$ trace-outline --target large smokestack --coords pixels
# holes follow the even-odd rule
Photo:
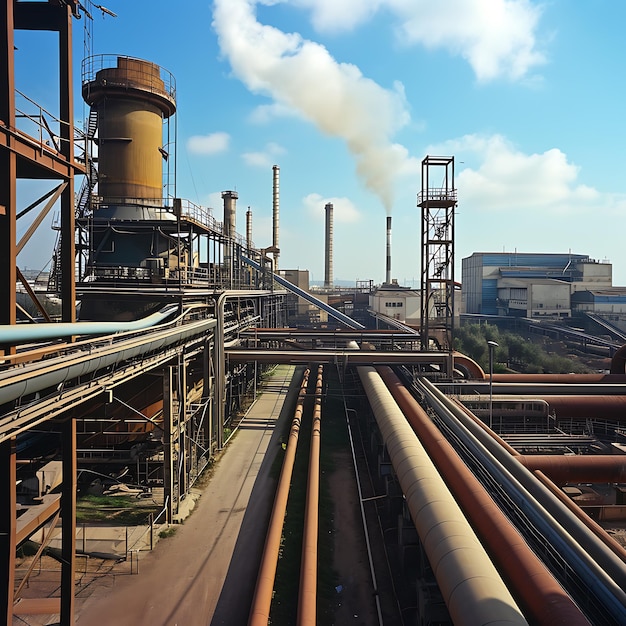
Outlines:
[[[392,220],[391,216],[387,216],[386,221],[386,229],[387,227],[386,236],[386,273],[385,284],[391,284],[391,220]]]
[[[333,204],[328,202],[325,206],[325,269],[324,288],[332,288],[333,284]]]
[[[273,255],[274,265],[274,272],[278,272],[279,244],[279,174],[280,170],[279,166],[275,165],[273,167],[273,236],[272,245],[274,249]]]
[[[224,208],[223,233],[226,238],[231,238],[235,236],[236,230],[236,201],[238,198],[238,193],[235,191],[224,191],[221,195],[223,200]]]

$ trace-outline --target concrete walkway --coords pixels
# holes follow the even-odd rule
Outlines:
[[[174,536],[160,541],[155,550],[140,558],[139,575],[120,575],[115,577],[113,585],[96,585],[87,599],[77,598],[77,623],[83,626],[124,625],[143,626],[172,625],[197,626],[211,624],[246,625],[273,498],[275,479],[268,475],[277,453],[283,454],[279,439],[285,422],[291,420],[290,400],[298,393],[298,380],[291,384],[294,367],[280,366],[273,371],[241,425],[235,438],[226,448],[214,469],[213,474],[191,516],[178,527]]]

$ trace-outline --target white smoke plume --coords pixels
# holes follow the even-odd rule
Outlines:
[[[408,123],[409,117],[402,87],[399,83],[390,91],[364,76],[355,65],[337,62],[323,45],[302,38],[298,33],[285,33],[273,27],[259,23],[256,16],[257,0],[215,0],[213,25],[218,35],[221,51],[229,60],[233,73],[253,92],[269,96],[279,105],[296,111],[328,135],[342,138],[355,158],[357,171],[367,188],[377,195],[389,214],[393,205],[394,175],[403,168],[406,157],[406,148],[392,143],[391,138],[398,129]]]

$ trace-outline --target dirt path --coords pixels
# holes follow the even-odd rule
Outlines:
[[[372,582],[359,509],[358,493],[354,480],[354,472],[350,453],[335,453],[333,458],[336,469],[329,477],[329,488],[334,507],[334,553],[333,566],[339,578],[338,602],[335,613],[335,625],[356,624],[367,626],[374,626],[378,624]]]

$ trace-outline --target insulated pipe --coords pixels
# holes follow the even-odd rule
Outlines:
[[[127,322],[87,322],[65,323],[49,323],[4,325],[0,326],[0,344],[15,345],[22,343],[28,343],[74,336],[97,335],[102,335],[141,330],[154,326],[165,320],[178,310],[178,305],[168,305],[159,311],[139,320]]]
[[[307,384],[310,370],[308,368],[304,374],[299,393],[282,466],[268,529],[249,618],[248,626],[267,626],[270,615],[270,610],[282,533],[297,445]]]
[[[313,413],[307,488],[304,525],[297,623],[300,626],[316,626],[317,573],[319,510],[320,441],[321,431],[321,411],[323,366],[319,365],[318,370],[315,393],[315,407]]]
[[[357,369],[386,446],[412,518],[455,626],[473,626],[503,624],[528,624],[450,492],[393,398],[374,368],[364,366]]]
[[[461,459],[451,445],[391,369],[387,367],[376,368],[404,414],[456,500],[461,506],[469,521],[494,560],[498,568],[515,589],[514,594],[524,607],[533,624],[549,626],[560,623],[577,624],[590,624],[587,619],[541,561],[529,547],[517,530]]]
[[[15,368],[0,373],[0,404],[53,387],[72,379],[87,375],[107,367],[144,355],[153,353],[172,345],[189,341],[206,333],[218,323],[213,319],[207,319],[171,328],[167,328],[140,336],[127,339],[120,339],[119,343],[93,349],[88,352],[81,352],[30,364],[19,369],[19,374],[15,374]]]

